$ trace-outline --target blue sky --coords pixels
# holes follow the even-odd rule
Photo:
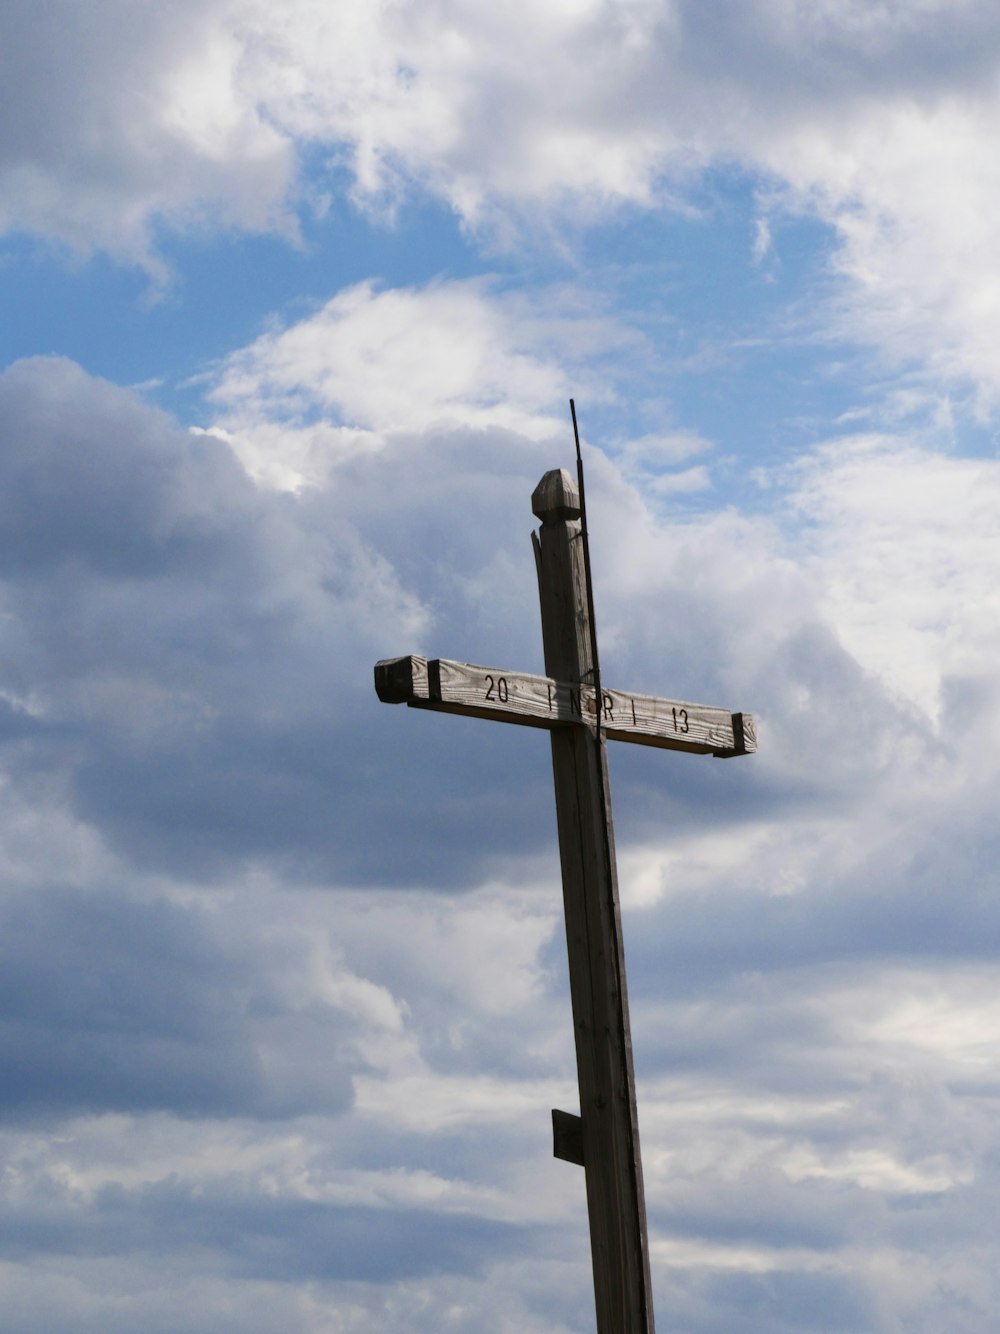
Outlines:
[[[594,1327],[582,1173],[551,1158],[549,1108],[577,1105],[548,748],[543,734],[380,706],[370,683],[375,659],[413,652],[541,671],[529,497],[543,471],[573,462],[567,398],[576,397],[585,442],[603,671],[616,686],[755,712],[761,751],[733,764],[615,745],[610,755],[658,1324],[677,1334],[985,1334],[995,1328],[1000,995],[995,799],[1000,735],[998,541],[1000,16],[985,1],[595,0],[394,3],[12,0],[0,18],[0,1071],[0,1326],[11,1332],[574,1334]]]

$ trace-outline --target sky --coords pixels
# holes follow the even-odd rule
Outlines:
[[[582,1172],[552,1157],[550,1108],[578,1108],[548,741],[542,732],[380,705],[371,684],[375,660],[410,653],[542,671],[529,496],[545,470],[573,464],[570,395],[583,431],[602,672],[613,687],[753,712],[760,752],[729,762],[612,743],[610,761],[657,1318],[662,1334],[989,1334],[1000,1302],[1000,994],[997,791],[1000,774],[1000,360],[1000,10],[988,0],[329,0],[5,0],[0,28],[0,1325],[9,1334],[587,1334],[594,1320]]]

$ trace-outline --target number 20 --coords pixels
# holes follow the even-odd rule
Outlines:
[[[504,703],[508,702],[509,696],[509,692],[507,679],[502,676],[495,679],[492,675],[486,675],[485,679],[489,683],[485,698],[489,700],[497,699],[500,702]]]

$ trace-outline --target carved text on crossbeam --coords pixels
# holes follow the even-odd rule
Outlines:
[[[549,728],[596,721],[595,692],[591,686],[557,681],[551,678],[480,665],[412,655],[380,661],[375,667],[375,685],[380,700],[534,727]],[[753,716],[714,707],[602,687],[601,731],[610,739],[725,758],[751,753],[757,749]]]

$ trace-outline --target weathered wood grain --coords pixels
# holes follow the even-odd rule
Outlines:
[[[575,686],[549,677],[443,659],[427,659],[413,655],[403,658],[383,660],[375,668],[376,691],[382,700],[522,725],[548,728],[560,725],[595,721],[595,691],[589,686]],[[602,731],[610,739],[691,753],[730,757],[755,751],[756,735],[751,714],[733,714],[721,708],[606,688],[602,690]]]

